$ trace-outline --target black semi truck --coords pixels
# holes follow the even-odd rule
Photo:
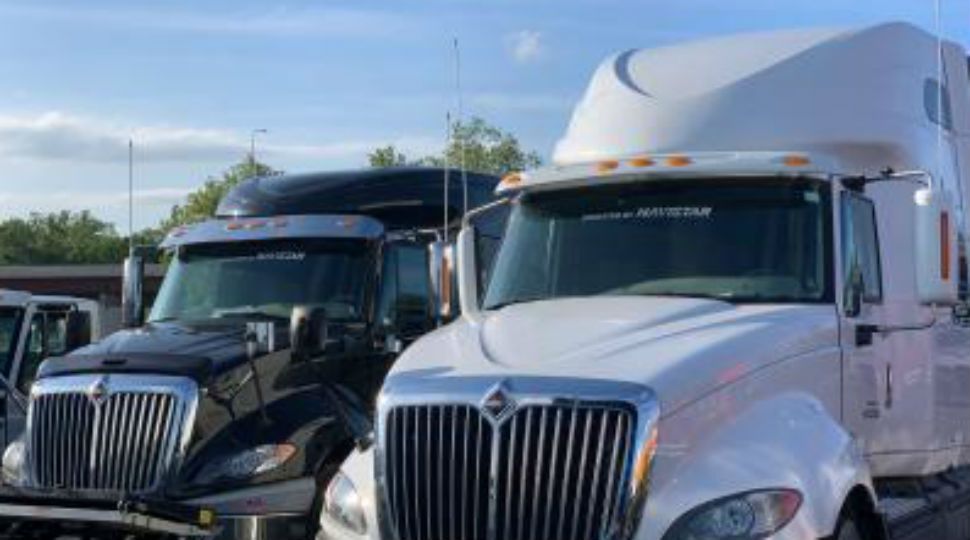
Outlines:
[[[410,342],[456,315],[447,238],[467,210],[491,202],[498,178],[433,169],[405,168],[258,178],[239,185],[221,201],[216,219],[172,231],[161,246],[170,260],[167,276],[145,322],[140,321],[138,261],[126,265],[130,328],[68,355],[43,362],[30,392],[26,433],[4,453],[0,513],[4,533],[15,538],[51,538],[64,534],[98,538],[189,537],[298,539],[313,537],[324,486],[353,447],[368,444],[374,398],[391,363]],[[491,215],[479,245],[486,256],[501,233],[503,217]]]

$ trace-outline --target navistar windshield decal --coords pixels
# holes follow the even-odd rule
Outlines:
[[[674,207],[642,207],[635,210],[607,212],[583,215],[581,221],[605,221],[638,219],[653,220],[702,220],[711,219],[713,212],[713,207],[697,207],[678,206]]]

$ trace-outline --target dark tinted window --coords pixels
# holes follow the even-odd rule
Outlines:
[[[18,339],[20,335],[20,328],[23,311],[18,308],[4,307],[0,309],[0,368],[3,374],[9,374],[13,357],[16,353],[16,349],[18,345]]]
[[[947,130],[952,129],[952,121],[951,102],[946,85],[942,87],[937,79],[926,79],[924,85],[924,105],[928,118],[934,123],[942,126]],[[942,115],[941,112],[941,104],[942,106]]]
[[[426,246],[418,244],[392,244],[386,249],[382,293],[379,309],[380,316],[384,323],[393,326],[402,336],[414,336],[422,334],[430,328],[431,318],[431,289]]]
[[[875,208],[874,204],[869,200],[846,191],[842,200],[842,235],[843,275],[847,282],[856,270],[861,274],[864,286],[864,300],[872,302],[882,301],[882,277]]]
[[[172,262],[152,312],[151,320],[175,319],[192,320],[238,316],[256,313],[288,319],[294,306],[323,307],[330,318],[338,320],[359,319],[362,315],[372,258],[368,244],[362,240],[288,240],[197,246],[190,247]]]
[[[62,356],[68,352],[67,347],[67,312],[37,312],[31,319],[28,331],[26,354],[23,359],[17,381],[17,388],[24,393],[28,393],[41,363],[48,357]]]
[[[699,179],[620,186],[606,186],[532,195],[517,202],[497,259],[485,301],[486,307],[554,297],[605,295],[663,295],[713,297],[738,302],[808,302],[831,301],[830,222],[828,186],[807,182],[739,180],[706,181]]]

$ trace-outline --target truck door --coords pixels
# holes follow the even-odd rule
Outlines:
[[[886,415],[893,405],[893,377],[887,341],[875,329],[884,323],[883,284],[879,239],[875,207],[872,201],[857,193],[843,191],[840,203],[841,274],[844,286],[842,307],[843,387],[843,419],[849,430],[863,442],[867,454],[886,450]]]

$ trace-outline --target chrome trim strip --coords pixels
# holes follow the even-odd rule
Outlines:
[[[602,520],[605,529],[596,538],[607,540],[625,540],[631,538],[639,522],[648,491],[651,468],[657,441],[657,426],[660,416],[659,403],[652,390],[639,384],[617,381],[547,377],[428,377],[423,374],[399,373],[387,379],[378,401],[378,410],[375,424],[376,434],[375,465],[378,519],[383,538],[400,540],[390,514],[393,510],[388,489],[387,452],[389,443],[387,436],[390,413],[398,407],[420,407],[430,415],[428,406],[443,407],[447,406],[468,407],[479,412],[477,445],[483,442],[483,418],[501,424],[510,415],[494,420],[483,407],[483,402],[498,386],[521,409],[534,406],[556,409],[552,447],[558,448],[563,423],[569,421],[568,429],[575,439],[577,428],[584,431],[584,440],[590,441],[589,424],[593,411],[586,409],[585,428],[576,425],[580,422],[578,408],[606,404],[601,422],[609,421],[605,411],[613,410],[610,405],[624,404],[630,407],[634,426],[627,426],[627,415],[618,414],[616,422],[617,434],[624,428],[633,438],[614,438],[610,460],[614,471],[619,462],[625,465],[616,487],[610,477],[603,511],[607,518]],[[496,469],[501,450],[499,431],[495,428],[491,442],[491,478],[487,479],[490,495],[487,539],[497,539],[497,488]],[[544,510],[545,537],[549,536],[550,517],[555,498],[555,483],[550,480]],[[463,475],[463,482],[470,481],[476,498],[480,490],[481,448],[475,454],[476,465],[474,479]],[[478,538],[479,500],[473,506],[472,540],[486,540]],[[406,417],[403,430],[395,433],[414,433],[414,451],[419,453],[419,431],[410,432]],[[468,425],[464,445],[466,470],[468,466]],[[555,474],[557,455],[552,452],[550,474]],[[403,444],[405,452],[401,463],[408,464],[407,444]],[[573,452],[571,446],[565,457],[571,464]],[[419,528],[417,537],[405,531],[410,540],[421,537]],[[575,515],[572,521],[574,531],[579,530]],[[402,416],[409,416],[408,409],[402,409]],[[465,526],[464,510],[459,521]],[[414,515],[420,510],[415,500]],[[585,463],[589,456],[578,456]],[[415,429],[419,421],[415,410]],[[402,509],[406,517],[412,510]],[[402,480],[406,482],[410,479],[406,473]]]

